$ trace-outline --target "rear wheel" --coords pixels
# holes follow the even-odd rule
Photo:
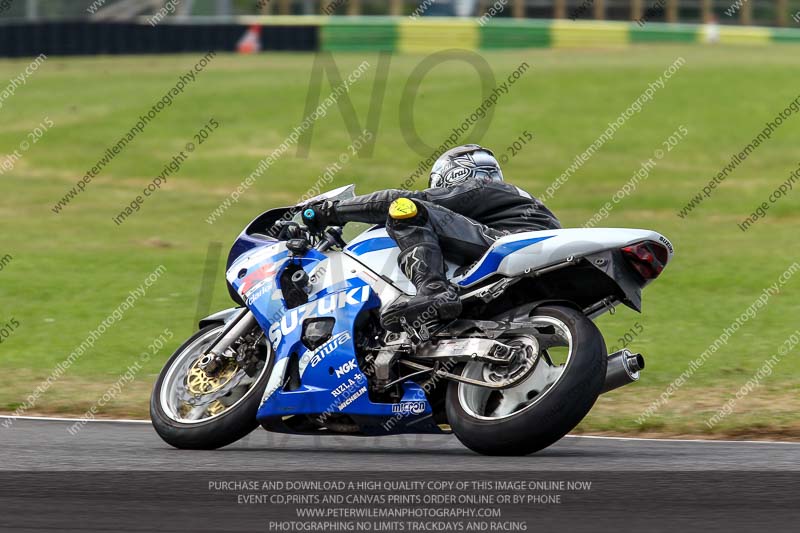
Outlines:
[[[461,442],[474,451],[488,455],[525,455],[542,449],[556,442],[571,430],[586,416],[598,397],[605,381],[607,354],[603,337],[592,321],[575,309],[559,306],[549,306],[537,309],[529,319],[530,329],[524,334],[511,333],[503,342],[521,347],[535,361],[521,361],[522,379],[513,386],[498,390],[452,381],[448,387],[446,407],[450,425]],[[488,381],[501,381],[514,376],[515,368],[495,367],[481,363],[466,363],[460,372],[463,377]]]
[[[244,437],[257,427],[256,414],[269,377],[272,360],[272,351],[268,342],[260,341],[258,362],[246,371],[234,361],[229,362],[211,377],[197,365],[207,349],[223,329],[224,325],[212,325],[200,330],[179,347],[167,362],[156,381],[152,395],[150,409],[153,426],[164,441],[177,448],[192,449],[213,449],[228,445]]]

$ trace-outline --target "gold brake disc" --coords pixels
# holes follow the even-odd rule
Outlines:
[[[224,411],[227,407],[218,400],[213,400],[206,408],[204,412],[208,417],[214,416]],[[186,417],[191,410],[195,407],[187,403],[181,403],[178,412],[181,417]]]
[[[187,373],[186,380],[187,391],[196,396],[201,396],[213,393],[221,389],[230,382],[236,373],[237,365],[232,361],[227,363],[225,367],[213,376],[209,376],[203,369],[198,366],[200,359],[197,359]]]
[[[219,400],[216,400],[210,404],[207,410],[208,416],[214,416],[222,412],[226,409],[226,406],[222,404]]]

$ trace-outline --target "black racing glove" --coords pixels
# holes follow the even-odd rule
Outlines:
[[[303,210],[302,219],[305,225],[314,232],[320,232],[331,226],[338,226],[342,225],[336,214],[336,202],[330,201],[325,201],[309,205]]]

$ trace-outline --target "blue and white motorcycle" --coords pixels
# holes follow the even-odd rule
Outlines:
[[[459,289],[464,309],[459,319],[434,327],[421,323],[405,324],[405,333],[391,333],[380,328],[380,311],[398,299],[408,298],[416,290],[397,265],[398,248],[382,226],[367,227],[348,242],[341,227],[314,232],[302,224],[301,212],[312,202],[354,196],[352,184],[291,207],[268,210],[250,223],[234,243],[228,259],[227,278],[230,294],[238,306],[202,319],[199,331],[178,348],[161,371],[151,398],[151,419],[161,438],[177,448],[212,449],[233,443],[260,425],[270,431],[296,434],[374,436],[408,433],[454,434],[470,449],[488,455],[524,455],[540,450],[559,440],[583,419],[601,394],[637,380],[645,360],[625,348],[608,356],[604,340],[592,319],[622,303],[639,312],[642,289],[660,274],[674,253],[669,240],[654,231],[632,229],[566,229],[518,233],[501,238],[474,265],[448,265],[448,276]]]

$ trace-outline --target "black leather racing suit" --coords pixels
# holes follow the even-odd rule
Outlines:
[[[464,264],[477,260],[498,238],[511,233],[537,230],[560,229],[560,223],[553,213],[537,199],[524,191],[508,183],[478,178],[472,178],[461,184],[443,188],[432,188],[421,191],[408,191],[396,189],[387,189],[337,202],[333,215],[337,226],[352,221],[371,223],[386,223],[388,233],[394,238],[401,250],[406,250],[422,241],[437,240],[445,257],[453,262]],[[404,222],[388,218],[390,202],[402,197],[412,199],[425,215],[415,221]]]
[[[388,233],[397,243],[401,251],[398,257],[399,266],[417,289],[416,295],[407,301],[394,302],[381,313],[381,323],[388,331],[424,331],[432,317],[444,322],[458,316],[463,308],[457,292],[447,280],[444,258],[463,265],[476,261],[499,238],[510,233],[561,228],[557,218],[539,201],[515,186],[485,178],[471,178],[460,184],[417,191],[390,189],[322,205],[319,211],[324,225],[341,225],[351,221],[385,224]],[[405,198],[414,204],[400,209],[393,215],[389,205],[400,198]]]

